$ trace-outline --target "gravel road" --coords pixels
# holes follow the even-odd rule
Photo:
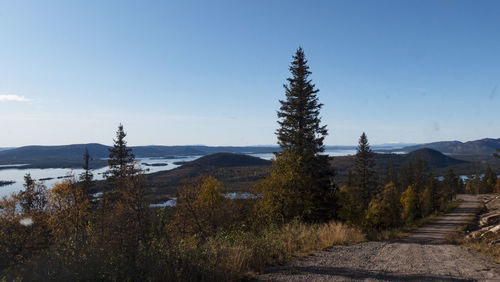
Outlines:
[[[268,268],[269,273],[256,278],[261,281],[349,281],[353,280],[380,281],[500,281],[500,266],[492,263],[490,259],[484,255],[470,251],[460,246],[448,244],[444,241],[447,234],[455,228],[474,216],[474,212],[479,203],[478,197],[470,195],[460,195],[464,202],[453,212],[443,216],[438,220],[415,231],[411,237],[398,240],[374,242],[369,242],[347,246],[336,246],[303,259],[297,259],[285,265]]]

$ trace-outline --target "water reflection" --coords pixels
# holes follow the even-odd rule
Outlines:
[[[32,178],[42,182],[50,189],[55,183],[60,182],[66,177],[77,176],[83,172],[83,169],[51,168],[42,169],[34,168],[21,168],[24,164],[16,164],[14,165],[1,165],[0,168],[10,167],[5,169],[0,169],[0,180],[7,181],[16,181],[13,184],[0,187],[0,197],[21,191],[23,189],[24,177],[27,173],[31,174]],[[155,157],[145,158],[136,158],[137,162],[147,174],[162,171],[170,170],[180,166],[185,162],[189,162],[198,158],[201,156],[181,156],[172,158],[159,158]],[[331,156],[342,156],[355,154],[357,150],[351,149],[341,149],[337,150],[326,150],[325,153]],[[92,171],[96,180],[103,180],[104,174],[108,169],[108,167],[103,167]],[[247,154],[249,155],[268,160],[274,157],[274,153],[260,153],[256,154]]]
[[[18,168],[0,169],[0,180],[11,180],[16,182],[13,184],[0,187],[0,197],[14,193],[16,193],[24,189],[24,176],[28,173],[35,179],[41,182],[48,187],[52,187],[55,183],[60,182],[66,177],[71,176],[77,176],[83,172],[83,169],[53,168],[42,169],[34,168],[20,169]],[[138,158],[137,162],[147,174],[161,171],[170,170],[180,166],[173,162],[185,161],[184,162],[195,160],[201,156],[190,156],[188,157],[179,157],[167,159],[151,158]],[[93,170],[94,179],[101,180],[104,178],[104,174],[108,169],[108,167],[104,167]],[[140,165],[143,163],[147,163],[149,165]],[[160,166],[154,164],[165,164]]]

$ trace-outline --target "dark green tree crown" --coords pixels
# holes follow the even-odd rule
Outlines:
[[[108,163],[109,167],[109,172],[112,178],[119,178],[125,176],[130,173],[131,169],[130,165],[134,165],[133,164],[135,157],[132,153],[132,149],[127,147],[127,143],[125,140],[126,134],[124,131],[123,126],[124,125],[120,124],[116,133],[116,139],[114,139],[114,143],[113,147],[109,149],[110,154],[109,155]]]
[[[323,142],[327,132],[326,126],[321,126],[320,110],[322,106],[316,94],[319,90],[315,89],[315,85],[308,78],[311,73],[307,64],[303,50],[299,47],[294,56],[291,65],[289,69],[293,77],[287,78],[288,84],[284,84],[286,96],[286,100],[280,100],[281,106],[277,114],[279,119],[277,123],[281,126],[276,132],[278,139],[278,144],[285,150],[292,150],[302,155],[313,155],[324,151],[324,147]]]
[[[365,207],[366,207],[371,199],[375,195],[377,183],[375,178],[376,176],[374,167],[375,163],[372,151],[368,142],[368,139],[364,131],[359,139],[359,142],[356,155],[355,156],[355,164],[354,168],[355,182],[356,185],[361,191]]]

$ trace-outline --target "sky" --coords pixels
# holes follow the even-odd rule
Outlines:
[[[279,100],[285,98],[283,84],[290,75],[288,68],[297,48],[302,45],[309,63],[312,81],[320,91],[318,97],[323,105],[321,116],[329,131],[325,143],[329,145],[353,145],[364,130],[372,144],[399,142],[418,143],[448,140],[466,141],[489,137],[500,138],[500,1],[284,1],[255,0],[251,1],[118,1],[106,0],[44,1],[0,0],[0,147],[86,143],[94,142],[110,144],[119,123],[123,123],[129,145],[176,145],[195,144],[218,145],[261,145],[276,144],[275,130]]]

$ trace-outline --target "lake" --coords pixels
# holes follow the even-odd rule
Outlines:
[[[0,197],[21,191],[22,189],[23,191],[24,177],[27,173],[30,173],[32,178],[37,180],[44,179],[43,184],[50,188],[56,183],[62,181],[65,177],[73,175],[76,177],[83,172],[83,169],[51,168],[42,169],[32,168],[23,169],[23,168],[10,168],[0,170],[0,180],[7,181],[15,181],[14,184],[4,186],[0,186]],[[180,156],[173,158],[137,158],[136,160],[146,172],[144,173],[152,173],[160,171],[170,170],[180,166],[173,163],[176,162],[185,162],[195,160],[201,156]],[[325,153],[332,156],[342,156],[355,154],[356,151],[351,149],[340,149],[336,150],[326,150]],[[104,176],[103,175],[108,169],[108,167],[103,167],[98,169],[93,170],[94,179],[98,180],[102,180]],[[269,160],[275,155],[271,153],[262,153],[258,154],[247,154],[249,155]],[[167,166],[155,166],[154,164],[158,165],[165,164]],[[8,166],[12,167],[13,165]]]

